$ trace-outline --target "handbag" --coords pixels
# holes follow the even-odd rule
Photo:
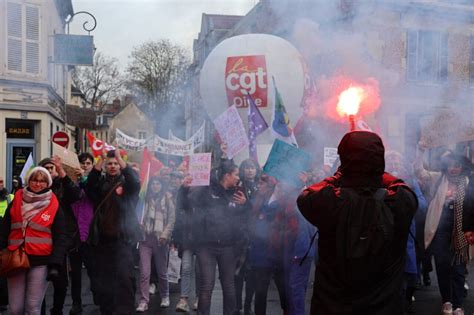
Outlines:
[[[28,257],[24,249],[23,245],[12,251],[6,249],[2,250],[0,254],[0,275],[2,277],[11,275],[18,271],[30,269],[30,265]]]

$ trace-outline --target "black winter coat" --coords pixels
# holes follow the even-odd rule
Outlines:
[[[298,206],[303,216],[319,229],[319,259],[315,275],[311,314],[338,315],[353,315],[357,314],[378,315],[397,315],[402,314],[402,305],[400,297],[400,292],[405,263],[406,248],[409,226],[417,208],[416,196],[409,188],[400,181],[391,176],[386,174],[383,181],[383,185],[388,191],[384,201],[392,211],[394,218],[395,235],[387,257],[379,257],[384,271],[379,274],[367,272],[367,281],[365,287],[354,287],[351,275],[344,274],[340,271],[351,266],[344,266],[345,262],[339,258],[336,250],[338,237],[336,233],[338,225],[348,206],[347,201],[341,198],[340,178],[336,177],[329,178],[304,190],[298,199]]]
[[[90,229],[88,239],[88,243],[95,246],[104,241],[120,241],[129,244],[134,244],[143,239],[136,212],[136,209],[140,187],[140,182],[137,174],[131,167],[127,166],[118,178],[112,178],[107,175],[102,175],[101,172],[94,169],[89,174],[86,187],[86,193],[90,199],[94,204],[94,217]],[[104,236],[103,226],[109,224],[111,217],[104,215],[106,213],[113,214],[117,220],[115,228],[118,234],[116,239],[105,239]],[[111,192],[108,198],[104,200],[107,196]]]
[[[68,249],[72,250],[78,248],[80,244],[79,228],[75,217],[73,213],[71,205],[77,201],[81,198],[81,191],[80,187],[75,184],[68,176],[62,178],[56,177],[53,181],[51,188],[53,192],[56,196],[60,204],[61,209],[64,214],[64,230],[66,234],[68,242]]]
[[[249,200],[243,205],[238,205],[232,202],[232,197],[235,191],[234,189],[224,189],[220,184],[211,182],[211,186],[200,187],[189,194],[190,202],[194,209],[194,226],[196,229],[194,235],[196,246],[204,245],[233,246],[244,240],[247,234],[246,232],[245,219],[248,215],[247,213],[251,207]]]

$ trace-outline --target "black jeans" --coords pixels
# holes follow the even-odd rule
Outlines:
[[[93,249],[95,266],[94,269],[94,275],[96,278],[95,284],[96,298],[101,310],[101,314],[106,315],[131,314],[135,314],[135,298],[136,286],[133,255],[133,246],[119,241],[105,243],[100,243]]]
[[[53,307],[50,311],[50,315],[62,315],[67,292],[68,281],[67,258],[65,255],[63,263],[59,270],[59,276],[56,280],[52,281],[54,290],[53,297]]]
[[[90,249],[86,243],[82,243],[78,249],[74,250],[69,253],[70,269],[71,290],[71,294],[73,305],[82,305],[82,297],[81,299],[82,291],[82,266],[84,262],[89,278],[91,278],[91,274],[89,270],[91,269],[90,256],[91,256]]]
[[[430,249],[434,257],[436,269],[436,273],[438,278],[438,284],[443,303],[450,302],[453,304],[453,309],[462,308],[465,291],[464,287],[465,277],[465,264],[463,263],[457,264],[453,262],[454,252],[452,245],[452,236],[454,225],[454,209],[450,207],[455,205],[451,203],[444,206],[436,233],[432,242],[430,245]]]
[[[272,275],[276,285],[279,293],[280,303],[281,307],[284,312],[287,310],[287,304],[285,284],[285,278],[283,268],[263,267],[252,267],[252,273],[254,278],[255,284],[255,315],[266,315],[267,297],[268,289]]]
[[[241,311],[243,305],[244,310],[244,315],[248,315],[251,310],[252,301],[254,296],[255,290],[255,284],[254,277],[251,273],[250,267],[247,258],[243,267],[242,265],[240,272],[236,275],[234,279],[235,283],[236,297],[237,309]],[[244,286],[245,282],[245,295],[244,306],[242,303],[242,293]]]
[[[0,306],[7,306],[8,304],[8,294],[7,281],[6,277],[0,277]]]
[[[233,315],[236,310],[236,297],[234,283],[234,276],[236,264],[233,246],[224,246],[208,245],[206,246],[202,246],[197,249],[197,256],[199,264],[201,277],[200,282],[198,312],[199,315],[209,315],[210,313],[212,291],[214,287],[215,281],[216,263],[219,269],[219,276],[223,293],[223,315]]]

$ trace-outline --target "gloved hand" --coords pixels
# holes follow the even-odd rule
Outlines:
[[[54,281],[58,279],[59,277],[59,272],[58,268],[54,267],[49,267],[48,270],[48,274],[46,280],[49,281]]]

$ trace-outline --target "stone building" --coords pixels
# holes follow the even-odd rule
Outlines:
[[[327,120],[319,104],[324,102],[325,86],[319,83],[340,74],[361,81],[374,77],[379,83],[381,106],[375,115],[367,118],[373,129],[381,133],[388,148],[403,151],[410,159],[414,156],[416,145],[420,137],[424,120],[441,108],[459,112],[463,119],[459,124],[474,125],[473,87],[474,81],[474,5],[472,1],[458,0],[405,1],[389,0],[372,1],[344,0],[331,1],[319,0],[308,1],[272,0],[261,0],[248,14],[240,19],[214,46],[226,38],[246,33],[265,33],[280,36],[290,42],[301,52],[317,91],[315,101],[300,105],[306,108],[305,113],[316,112],[315,116],[303,115],[298,124],[297,140],[302,146],[320,155],[324,146],[335,146],[340,138],[340,133],[324,133],[324,130],[333,130],[333,123]],[[202,58],[196,58],[195,62],[198,73],[203,64]],[[457,147],[472,147],[472,142],[457,143]]]
[[[66,118],[65,105],[70,89],[68,81],[69,71],[67,66],[57,65],[51,61],[53,54],[53,46],[52,35],[65,33],[65,19],[74,13],[71,0],[0,0],[0,47],[0,114],[0,174],[6,178],[7,187],[10,188],[12,176],[19,174],[28,155],[32,153],[36,163],[42,158],[51,154],[51,144],[50,139],[54,132],[64,130]]]

